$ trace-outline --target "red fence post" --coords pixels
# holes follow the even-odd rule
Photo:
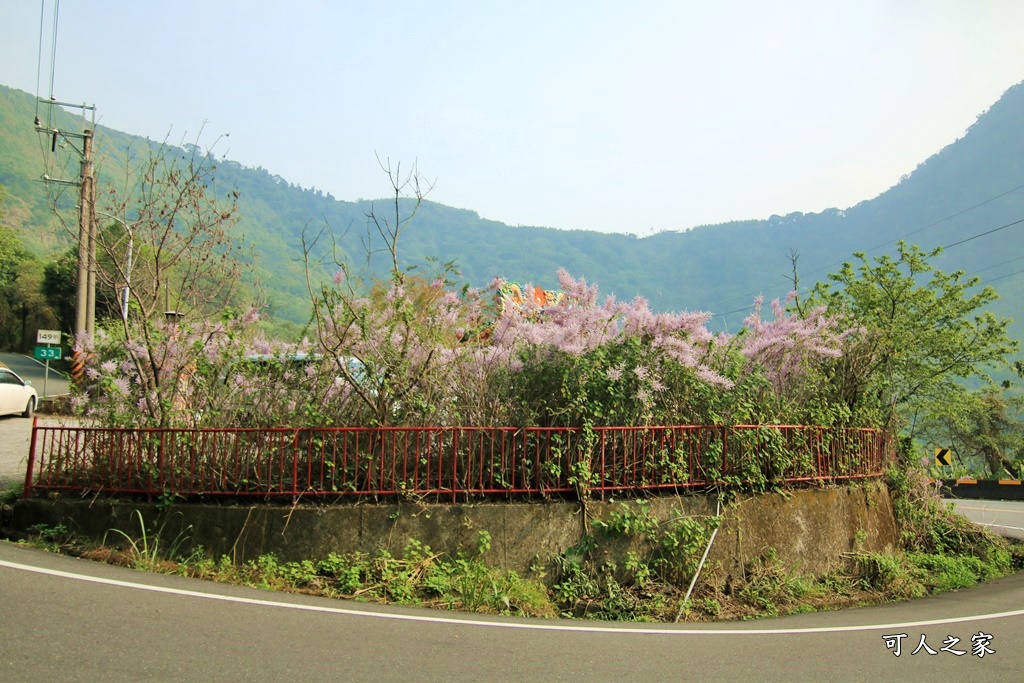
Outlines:
[[[452,502],[457,504],[458,480],[458,469],[457,465],[458,461],[458,443],[459,431],[457,428],[453,428],[453,441],[452,464],[452,480],[451,484],[452,490]]]
[[[722,464],[721,477],[724,477],[727,473],[728,460],[727,457],[727,439],[729,428],[724,426],[722,428]]]
[[[159,432],[160,438],[158,449],[158,489],[163,489],[165,486],[165,474],[164,470],[165,466],[165,439],[166,433],[162,430]]]
[[[871,429],[762,425],[596,428],[599,433],[592,444],[583,439],[578,428],[470,428],[448,427],[396,428],[332,428],[317,430],[302,428],[196,430],[41,427],[34,420],[23,496],[46,490],[84,491],[149,495],[167,493],[278,497],[308,493],[339,497],[398,494],[407,482],[414,492],[458,502],[460,494],[545,494],[571,491],[572,464],[588,460],[600,497],[622,490],[653,490],[721,486],[737,459],[749,458],[766,468],[763,436],[771,430],[784,436],[784,444],[806,468],[779,472],[786,482],[878,476],[894,457],[894,442],[888,432]],[[716,463],[706,460],[705,452],[712,444],[717,433],[720,440],[720,475],[716,480],[706,476]],[[332,434],[331,482],[324,481],[326,440],[316,447],[314,435]],[[730,459],[730,433],[755,430],[751,446],[741,437],[737,455]],[[368,468],[362,481],[359,448],[362,435],[368,435]],[[570,468],[555,476],[553,449],[561,443],[558,463]],[[299,486],[301,447],[308,459],[303,486]],[[686,465],[686,473],[666,470],[665,464]],[[319,482],[313,475],[314,456],[319,459]],[[344,434],[339,469],[337,437]],[[290,443],[292,463],[288,467],[285,446]],[[293,480],[291,488],[283,485],[289,469]],[[466,448],[466,463],[460,468],[461,448]],[[304,449],[301,442],[302,432],[311,436]],[[231,449],[223,442],[232,437]]]
[[[298,457],[299,435],[300,430],[296,429],[293,434],[292,455],[292,475],[293,479],[292,494],[294,497],[298,492]]]
[[[30,449],[26,471],[24,488],[23,493],[23,498],[28,499],[30,495],[32,487],[32,476],[34,469],[36,457],[37,430],[38,428],[38,415],[33,417],[33,423],[30,444]]]

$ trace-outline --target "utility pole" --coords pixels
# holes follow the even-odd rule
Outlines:
[[[81,108],[84,119],[86,111],[91,111],[93,116],[92,126],[95,126],[95,105],[77,105],[57,101],[52,98],[48,100],[39,100],[40,104],[48,105],[50,110],[45,127],[38,114],[35,119],[35,127],[38,132],[46,135],[50,145],[51,153],[56,153],[59,141],[62,147],[69,144],[79,155],[81,160],[80,177],[74,180],[65,180],[51,177],[44,172],[42,182],[54,185],[79,186],[78,241],[78,268],[76,294],[75,337],[84,333],[92,337],[95,332],[96,252],[95,178],[93,160],[94,128],[85,128],[81,134],[59,129],[53,123],[53,107],[64,106]],[[72,376],[79,381],[84,377],[85,355],[75,351],[72,364]],[[75,140],[81,140],[81,149],[75,145]]]
[[[39,96],[39,81],[43,65],[43,38],[47,3],[43,0],[40,18],[40,39],[34,126],[37,132],[45,136],[50,145],[51,154],[56,155],[59,147],[70,145],[82,157],[79,180],[65,180],[51,177],[45,172],[41,179],[48,185],[79,186],[78,276],[76,296],[76,311],[75,332],[76,336],[84,333],[93,336],[95,332],[96,252],[95,205],[95,179],[92,159],[96,106],[92,105],[60,102],[54,97],[53,88],[56,63],[58,18],[60,4],[57,0],[52,12],[52,29],[50,63],[50,90],[48,100]],[[87,111],[92,113],[91,127],[85,127],[81,134],[59,129],[56,124],[56,115],[60,106],[81,109],[84,124]],[[84,356],[76,352],[72,372],[77,380],[82,378],[84,371]],[[46,121],[45,126],[40,115],[40,106],[46,106]],[[73,140],[82,140],[81,150],[75,147]],[[45,164],[46,169],[54,168],[48,158]]]
[[[80,175],[78,179],[68,180],[52,178],[44,172],[42,179],[47,184],[79,186],[78,245],[78,276],[76,294],[76,309],[75,334],[87,333],[91,336],[95,330],[96,241],[95,178],[93,159],[94,129],[86,128],[80,133],[58,129],[52,124],[52,111],[45,126],[37,114],[35,121],[36,130],[46,135],[50,143],[51,152],[55,154],[58,146],[70,145],[80,156]],[[95,126],[95,105],[79,105],[51,100],[39,100],[50,107],[61,106],[80,108],[84,113],[91,110]],[[82,141],[80,149],[74,142],[78,140]]]
[[[75,335],[85,333],[92,336],[95,330],[95,259],[96,241],[95,237],[94,184],[92,154],[93,135],[91,129],[84,129],[80,181],[79,239],[78,252],[78,267]]]

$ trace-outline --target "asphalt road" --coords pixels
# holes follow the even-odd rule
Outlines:
[[[18,416],[5,416],[0,418],[0,490],[5,489],[14,483],[24,481],[25,473],[30,446],[33,418],[28,419]],[[70,418],[54,416],[36,415],[41,425],[58,425],[63,424]]]
[[[774,681],[811,680],[858,681],[930,681],[967,678],[973,682],[1019,680],[1024,660],[1024,574],[969,589],[902,604],[750,622],[704,625],[635,625],[506,619],[384,607],[269,592],[144,573],[54,555],[0,542],[0,681],[276,681],[307,677],[383,681],[659,680]],[[23,478],[32,420],[0,417],[0,480]],[[993,501],[955,501],[960,511],[980,522],[1005,528],[1023,527],[1024,504]],[[980,658],[971,639],[981,634],[992,636]],[[922,636],[935,655],[918,648]],[[966,653],[958,657],[942,647]]]
[[[0,417],[0,489],[5,489],[14,482],[20,482],[24,479],[30,442],[32,420],[15,416]],[[67,378],[51,368],[47,379],[45,365],[29,357],[20,354],[0,353],[1,362],[32,383],[40,397],[47,396],[63,395],[69,392],[69,382]],[[63,418],[39,415],[40,422],[44,424],[62,424]]]
[[[953,502],[958,512],[998,534],[1005,537],[1024,540],[1024,502],[1018,501],[997,501],[966,499],[953,500],[947,499],[947,502]]]
[[[0,353],[0,361],[24,379],[28,380],[35,388],[40,398],[68,394],[70,389],[68,378],[51,367],[47,375],[45,364],[27,356],[9,353]]]
[[[969,589],[900,604],[748,622],[702,625],[623,624],[515,619],[385,607],[270,592],[147,573],[58,556],[34,549],[0,543],[0,607],[5,627],[0,643],[0,681],[271,681],[296,680],[417,681],[621,681],[625,680],[784,681],[1016,681],[1024,663],[1024,574]],[[978,635],[989,636],[982,651],[971,639]]]

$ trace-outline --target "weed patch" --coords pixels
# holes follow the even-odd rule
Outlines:
[[[177,553],[187,539],[182,532],[171,545],[161,546],[159,531],[147,529],[140,514],[138,537],[119,530],[112,530],[125,541],[122,547],[86,547],[76,544],[65,527],[34,526],[32,543],[47,549],[132,568],[279,591],[294,592],[391,604],[440,608],[461,611],[535,617],[553,617],[557,614],[545,586],[539,581],[522,577],[518,573],[489,566],[482,560],[490,546],[490,536],[485,530],[479,533],[476,552],[451,556],[433,552],[430,546],[411,540],[398,557],[382,549],[372,556],[360,553],[345,555],[331,553],[324,559],[281,562],[274,554],[266,554],[240,565],[233,564],[228,556],[212,559],[200,548],[185,557]]]

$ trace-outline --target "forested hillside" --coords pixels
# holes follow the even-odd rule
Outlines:
[[[772,299],[791,289],[790,253],[798,253],[801,285],[811,286],[857,250],[875,254],[895,250],[894,241],[901,238],[924,247],[951,246],[935,265],[948,270],[960,269],[992,282],[1003,296],[997,312],[1018,318],[1024,278],[1024,223],[996,230],[1024,217],[1024,83],[1012,87],[958,140],[930,158],[888,191],[843,211],[832,209],[816,214],[796,214],[710,226],[686,227],[645,237],[509,225],[482,219],[476,212],[425,201],[403,241],[401,256],[409,264],[431,257],[458,263],[467,283],[485,285],[495,276],[554,287],[556,268],[563,267],[623,300],[642,294],[659,310],[708,310],[717,313],[712,328],[736,327],[759,292]],[[301,256],[301,234],[328,225],[342,238],[340,245],[354,259],[361,261],[370,201],[343,201],[321,192],[298,187],[262,168],[248,168],[226,159],[218,161],[217,182],[219,192],[240,191],[238,238],[253,245],[272,316],[302,324],[306,320],[308,308]],[[33,129],[34,97],[0,85],[0,184],[6,188],[4,220],[37,255],[46,256],[70,245],[70,239],[53,218],[47,187],[39,181],[49,147]],[[145,148],[150,142],[99,125],[95,142],[100,184],[124,182],[126,157]],[[63,113],[59,127],[81,129],[82,120]],[[57,200],[67,210],[74,205],[74,196],[65,196]],[[680,201],[696,201],[685,195],[686,179],[680,179]],[[390,190],[387,177],[381,173],[381,196]],[[77,176],[77,164],[68,165],[63,177]],[[429,158],[420,161],[429,176]],[[386,210],[386,200],[375,205],[378,211]],[[622,225],[627,233],[636,226]]]

